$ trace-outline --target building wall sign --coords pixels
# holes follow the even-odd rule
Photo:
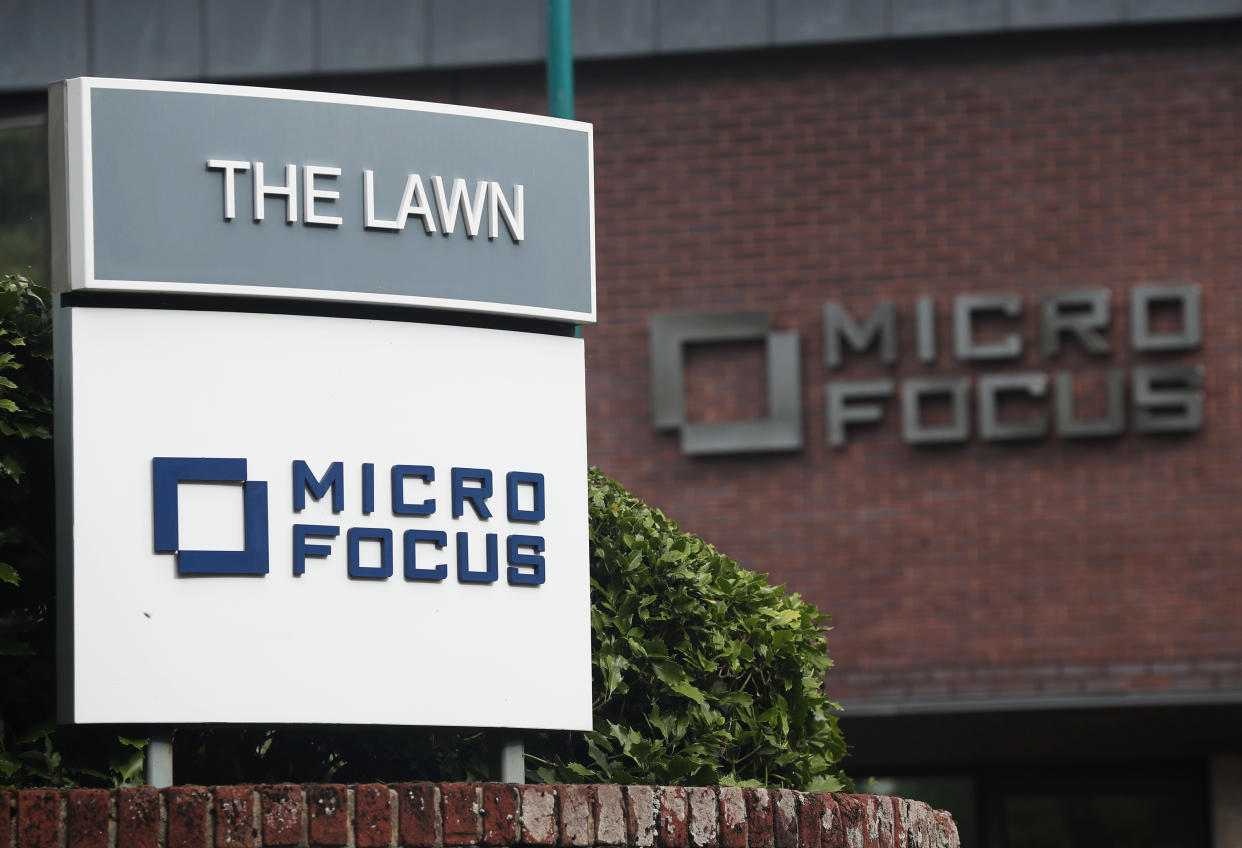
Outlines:
[[[53,115],[65,115],[64,147],[59,152],[72,193],[82,201],[71,213],[67,286],[72,289],[242,294],[402,304],[592,322],[595,314],[592,137],[590,124],[439,104],[244,87],[80,78],[53,90]]]
[[[1138,285],[1129,290],[1129,350],[1137,357],[1149,357],[1126,370],[1109,364],[1103,368],[1105,403],[1100,414],[1084,415],[1076,408],[1076,382],[1081,371],[1014,370],[1009,364],[1025,356],[1021,320],[1036,320],[1040,355],[1054,362],[1066,345],[1076,345],[1089,357],[1108,360],[1117,344],[1108,337],[1113,307],[1109,289],[1089,289],[1042,296],[1035,311],[1028,311],[1019,293],[959,295],[951,300],[951,357],[969,368],[998,367],[996,373],[926,375],[849,380],[832,377],[826,383],[826,442],[834,447],[846,446],[852,427],[881,423],[895,402],[904,442],[914,445],[962,443],[976,434],[985,441],[1018,442],[1045,438],[1088,439],[1120,436],[1128,429],[1151,434],[1193,433],[1202,428],[1204,417],[1203,373],[1198,363],[1168,362],[1163,356],[1197,351],[1202,341],[1200,288],[1192,284]],[[679,430],[683,452],[691,455],[801,449],[803,444],[798,333],[771,331],[767,312],[656,315],[650,322],[653,415],[656,429]],[[686,421],[684,409],[683,358],[685,345],[764,339],[767,361],[768,416],[751,420],[703,423]],[[930,297],[919,297],[908,311],[914,325],[914,351],[899,351],[897,305],[884,300],[863,317],[835,300],[824,304],[822,318],[823,364],[830,374],[843,369],[849,356],[875,356],[888,367],[899,366],[903,355],[925,368],[935,368],[943,341],[937,337],[937,303]],[[1002,411],[1006,398],[1041,403],[1045,409],[1015,418]],[[999,335],[978,333],[980,321],[1009,320],[1012,328]],[[926,410],[936,404],[949,414],[930,420]],[[1176,317],[1171,321],[1156,320],[1161,311]]]
[[[563,321],[592,318],[589,128],[442,110],[155,84],[81,80],[60,85],[50,136],[68,139],[60,173],[55,172],[56,412],[60,717],[72,723],[315,723],[585,729],[592,727],[584,352]],[[253,310],[244,298],[256,294],[427,305],[441,310],[434,323],[415,323],[408,311],[307,315],[278,297]],[[485,329],[453,309],[550,318],[501,323],[535,330]],[[116,296],[117,289],[167,292],[158,299]],[[178,299],[186,291],[232,297]]]

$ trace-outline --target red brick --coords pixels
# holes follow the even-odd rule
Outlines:
[[[436,848],[436,802],[442,798],[442,813],[461,841],[471,836],[467,823],[482,824],[481,843],[491,848],[520,844],[572,848],[623,844],[664,848],[748,848],[756,831],[762,845],[765,817],[771,845],[806,848],[957,848],[957,831],[951,817],[920,802],[876,796],[813,794],[792,791],[602,785],[518,786],[503,784],[443,784],[396,784],[400,846]],[[255,848],[253,788],[180,786],[160,792],[145,786],[117,791],[117,848],[207,848],[210,817],[207,806],[214,793],[215,848]],[[259,787],[266,848],[304,844],[318,848],[345,848],[349,843],[346,786],[334,785],[284,785]],[[74,790],[64,793],[66,840],[70,848],[107,848],[111,795],[105,790]],[[14,848],[59,848],[62,794],[52,790],[24,790],[16,795],[18,843]],[[386,848],[393,842],[391,788],[380,783],[354,786],[355,848]],[[0,835],[8,805],[12,795],[0,792]],[[167,826],[161,826],[161,796],[167,811]],[[299,842],[304,825],[308,839]]]
[[[479,837],[479,810],[475,783],[446,783],[441,785],[442,806],[443,837],[445,845],[470,845],[477,844]]]
[[[877,848],[893,848],[895,838],[893,805],[894,799],[883,796],[872,796],[868,808],[869,815],[876,825],[877,836],[876,841]]]
[[[748,825],[748,842],[749,848],[773,848],[773,827],[771,803],[768,791],[762,788],[749,788],[744,790],[746,801]]]
[[[797,813],[798,822],[797,843],[800,848],[820,848],[823,825],[822,821],[823,809],[823,795],[816,793],[803,793],[799,795]]]
[[[348,842],[350,826],[348,804],[348,790],[343,784],[315,784],[306,786],[308,821],[308,839],[311,846],[345,846]]]
[[[660,789],[659,812],[657,831],[657,842],[660,848],[684,848],[687,840],[687,794],[684,787],[667,786]]]
[[[117,790],[118,819],[117,826],[117,848],[159,848],[160,838],[160,800],[159,791],[153,787],[125,787]]]
[[[167,848],[206,848],[208,835],[207,822],[207,814],[210,797],[205,786],[186,786],[170,787],[164,791],[167,814],[166,843]]]
[[[840,824],[840,830],[844,837],[845,844],[854,848],[862,848],[873,843],[867,836],[865,799],[861,796],[855,795],[839,794],[835,796]]]
[[[933,846],[943,845],[955,848],[959,845],[959,838],[955,822],[950,814],[945,811],[937,810],[933,812],[934,824],[933,828],[934,836]]]
[[[261,803],[262,837],[265,848],[281,848],[298,845],[301,841],[304,806],[302,786],[294,784],[259,785],[258,790]]]
[[[773,838],[776,848],[798,848],[798,794],[795,790],[783,789],[775,789],[770,793],[773,816]]]
[[[390,792],[385,784],[364,784],[354,787],[355,827],[355,841],[358,848],[382,848],[389,845],[392,839],[392,810]]]
[[[0,835],[3,839],[3,848],[10,848],[12,818],[11,807],[15,800],[13,794],[7,791],[0,790]]]
[[[688,820],[688,832],[690,844],[696,848],[716,848],[719,844],[719,824],[720,818],[719,799],[715,788],[695,787],[688,790],[689,813]]]
[[[627,829],[629,844],[638,848],[650,848],[655,844],[657,827],[657,814],[659,807],[658,791],[655,787],[643,786],[628,786],[624,789],[627,803]]]
[[[582,848],[591,844],[594,838],[591,808],[590,788],[585,785],[557,785],[556,790],[559,802],[560,815],[558,844],[562,846],[575,846]]]
[[[624,794],[620,786],[611,784],[600,784],[592,786],[592,800],[596,826],[595,841],[598,845],[609,846],[621,846],[627,843],[626,810]]]
[[[110,792],[102,789],[75,789],[66,793],[67,821],[67,845],[73,848],[108,848],[109,825],[111,816],[110,805]],[[0,829],[0,833],[7,834],[7,829]]]
[[[879,835],[878,828],[875,818],[874,797],[867,795],[859,795],[858,800],[860,815],[860,821],[862,837],[862,848],[879,848]]]
[[[254,810],[254,791],[251,785],[214,786],[215,832],[215,848],[254,848],[256,833]]]
[[[518,838],[518,798],[516,786],[509,784],[489,783],[482,786],[482,844],[488,846],[505,846],[514,844]]]
[[[901,799],[894,799],[895,816],[894,829],[894,844],[903,848],[919,848],[913,829],[916,824],[917,812],[910,809],[911,802]]]
[[[431,783],[404,783],[393,786],[398,795],[398,836],[399,844],[411,848],[431,848],[437,844],[437,831],[438,789]]]
[[[863,825],[863,848],[881,848],[883,838],[878,813],[878,800],[876,796],[870,795],[860,795],[861,820]]]
[[[521,831],[520,840],[523,845],[555,845],[558,834],[556,816],[555,793],[551,787],[525,785],[520,787],[521,803]]]
[[[893,816],[893,848],[910,848],[906,823],[906,812],[905,800],[898,798],[890,798]]]
[[[721,787],[719,791],[720,797],[720,839],[722,848],[748,848],[749,843],[747,803],[743,789],[736,787]]]
[[[933,847],[934,843],[936,824],[934,813],[927,804],[917,801],[905,801],[904,820],[908,836],[908,845],[914,848]]]
[[[17,848],[58,848],[60,829],[60,794],[53,790],[20,790],[18,794],[17,817]]]
[[[835,796],[829,795],[823,795],[820,800],[822,829],[820,843],[822,848],[848,848],[846,834]]]

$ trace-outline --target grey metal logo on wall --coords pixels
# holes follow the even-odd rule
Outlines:
[[[769,313],[764,311],[712,314],[665,314],[653,316],[650,323],[650,350],[654,425],[659,430],[680,430],[682,452],[693,455],[799,450],[803,446],[800,384],[799,335],[795,332],[772,332]],[[768,413],[766,418],[694,424],[685,420],[684,385],[685,349],[689,344],[759,341],[765,342]]]
[[[1203,366],[1197,362],[1141,361],[1146,358],[1193,354],[1202,342],[1201,289],[1195,284],[1136,284],[1125,293],[1129,303],[1129,367],[1094,368],[1084,362],[1111,357],[1120,340],[1107,338],[1112,324],[1112,293],[1105,288],[1044,293],[1029,308],[1021,293],[959,294],[950,298],[951,359],[976,373],[926,374],[918,370],[937,366],[937,303],[931,295],[918,296],[911,314],[916,365],[897,375],[859,380],[839,376],[849,356],[875,354],[884,366],[894,369],[899,365],[898,308],[891,300],[879,301],[861,321],[842,304],[830,301],[823,306],[823,363],[832,376],[825,384],[826,442],[834,448],[844,448],[853,429],[881,424],[892,405],[900,416],[902,440],[909,445],[939,445],[969,442],[974,432],[985,442],[1016,443],[1055,437],[1074,440],[1120,437],[1128,429],[1150,435],[1190,434],[1203,428],[1205,397]],[[650,324],[654,424],[657,429],[680,431],[683,453],[694,455],[798,450],[802,445],[798,333],[772,331],[768,312],[654,315]],[[689,344],[765,341],[769,414],[767,418],[694,424],[685,419],[684,355]],[[1067,343],[1079,348],[1083,358],[1051,372],[1029,365],[998,373],[977,373],[979,368],[1007,367],[1024,359],[1024,345],[1037,335],[1039,354],[1054,363]],[[980,330],[984,321],[1000,319],[1013,325],[999,337]],[[1102,378],[1103,413],[1082,402]],[[1035,333],[1023,332],[1022,321],[1032,321]],[[938,406],[947,411],[947,417],[928,413]]]

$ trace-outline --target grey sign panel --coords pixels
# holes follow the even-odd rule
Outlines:
[[[53,121],[63,121],[63,158],[65,218],[71,261],[59,288],[246,294],[404,304],[588,322],[595,318],[592,135],[589,124],[527,115],[403,101],[238,87],[85,79],[70,81],[53,94]]]

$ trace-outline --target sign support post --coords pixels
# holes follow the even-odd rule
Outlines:
[[[500,742],[499,751],[499,780],[504,783],[526,783],[523,735],[518,731],[506,731]]]
[[[173,785],[173,749],[172,744],[173,730],[166,728],[152,728],[144,759],[144,783],[155,788],[165,788]]]
[[[572,11],[569,0],[548,0],[546,7],[547,27],[547,52],[548,106],[549,116],[572,119],[574,114],[572,47]],[[505,783],[526,783],[524,745],[522,734],[516,730],[505,734],[500,744],[498,754],[500,780]],[[581,337],[580,327],[575,327],[575,337]]]

